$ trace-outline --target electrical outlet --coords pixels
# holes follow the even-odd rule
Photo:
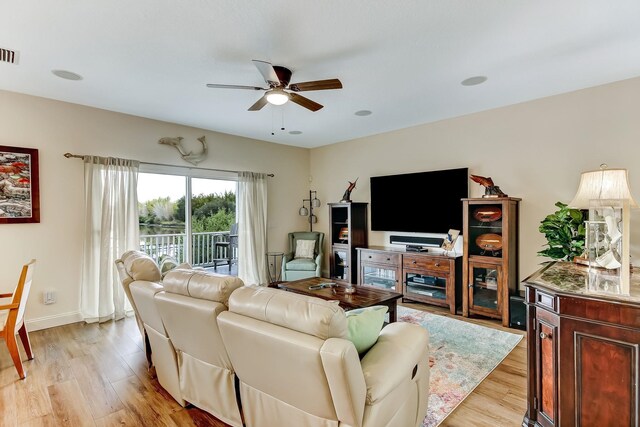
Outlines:
[[[52,290],[48,290],[43,292],[43,302],[45,305],[54,304],[56,301],[56,292]]]

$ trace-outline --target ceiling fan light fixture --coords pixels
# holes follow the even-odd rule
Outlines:
[[[289,94],[281,89],[272,89],[266,93],[266,99],[270,104],[275,105],[282,105],[289,101]]]

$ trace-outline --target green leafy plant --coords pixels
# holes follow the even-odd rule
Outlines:
[[[579,256],[584,252],[585,246],[585,236],[584,215],[581,210],[570,208],[562,202],[558,202],[554,205],[560,209],[543,219],[538,230],[546,236],[548,248],[538,252],[538,256],[545,256],[553,259],[572,260],[575,256]]]

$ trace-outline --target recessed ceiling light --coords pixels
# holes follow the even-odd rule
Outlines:
[[[80,75],[66,70],[52,70],[52,73],[57,76],[64,79],[78,81],[76,80],[81,80],[84,78]]]
[[[367,116],[372,114],[372,111],[368,110],[360,110],[353,113],[357,116]]]
[[[478,85],[483,83],[487,80],[487,76],[473,76],[462,81],[461,84],[464,86],[473,86]]]
[[[289,132],[289,134],[294,135],[298,135],[304,133],[301,131],[297,130],[293,130]]]

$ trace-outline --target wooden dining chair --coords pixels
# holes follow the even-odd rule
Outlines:
[[[28,360],[32,360],[33,356],[26,326],[24,323],[24,314],[29,293],[32,282],[33,271],[35,266],[35,260],[31,260],[29,263],[23,266],[18,284],[13,293],[8,293],[0,294],[0,299],[5,298],[13,298],[9,304],[0,305],[0,338],[4,338],[15,366],[21,379],[26,377],[19,351],[15,334],[19,334],[21,340],[28,358]]]

